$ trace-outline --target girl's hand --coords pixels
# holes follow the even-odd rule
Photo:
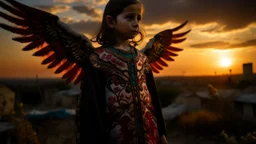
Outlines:
[[[168,144],[168,143],[164,134],[160,139],[160,144]]]

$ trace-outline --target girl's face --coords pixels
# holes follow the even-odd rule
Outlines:
[[[140,4],[134,4],[130,5],[125,8],[124,8],[123,12],[119,14],[116,18],[116,22],[114,19],[111,26],[113,28],[116,35],[117,36],[123,39],[132,39],[139,33],[140,27],[140,22],[142,18],[142,5]]]

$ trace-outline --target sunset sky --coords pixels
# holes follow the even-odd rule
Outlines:
[[[175,62],[170,62],[168,68],[165,67],[162,72],[154,76],[165,76],[169,75],[173,76],[180,75],[190,76],[199,75],[221,75],[229,73],[230,68],[233,74],[238,74],[242,73],[242,67],[243,63],[253,63],[253,69],[256,73],[256,0],[139,0],[144,4],[145,10],[144,17],[142,21],[142,26],[145,30],[147,35],[142,44],[138,46],[138,49],[143,48],[148,40],[157,33],[163,30],[173,28],[187,20],[190,22],[180,31],[182,32],[191,29],[191,31],[187,36],[187,40],[180,44],[172,45],[184,49],[184,51],[180,52],[178,57],[175,57]],[[24,4],[38,8],[59,16],[63,22],[67,23],[75,30],[84,34],[90,38],[98,29],[100,25],[105,5],[108,0],[17,0]],[[0,77],[34,77],[37,75],[40,77],[61,77],[53,73],[55,69],[47,69],[45,65],[41,65],[42,58],[31,56],[34,51],[29,52],[25,52],[21,50],[24,44],[20,44],[11,40],[11,38],[17,36],[0,29]],[[9,23],[4,20],[0,17],[0,23]],[[1,7],[0,11],[4,11]]]

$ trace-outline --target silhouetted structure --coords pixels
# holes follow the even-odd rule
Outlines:
[[[238,86],[239,89],[243,89],[249,87],[247,86],[256,85],[255,80],[256,80],[256,76],[253,73],[253,64],[251,63],[247,63],[243,64],[243,73],[242,78],[239,83]]]
[[[253,76],[254,76],[253,73],[253,64],[251,63],[246,63],[244,64],[243,65],[243,80],[247,80],[248,81],[252,80]]]

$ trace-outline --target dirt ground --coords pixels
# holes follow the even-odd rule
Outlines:
[[[69,118],[63,119],[53,119],[35,120],[31,120],[35,129],[37,132],[38,138],[41,144],[75,144],[75,136],[76,138],[74,118],[72,117]]]
[[[75,130],[75,124],[72,116],[71,118],[63,119],[53,119],[37,120],[33,120],[31,121],[33,124],[37,132],[39,140],[41,144],[75,144],[75,139],[76,135]],[[183,134],[180,130],[173,129],[173,130],[168,129],[168,134],[167,139],[169,144],[225,144],[218,141],[209,140],[202,138],[196,138],[195,136]]]
[[[170,137],[172,136],[167,137],[167,140],[169,144],[226,144],[224,143],[219,141],[209,140],[201,138],[196,138],[193,136],[192,135],[188,136],[181,135],[176,137]]]

